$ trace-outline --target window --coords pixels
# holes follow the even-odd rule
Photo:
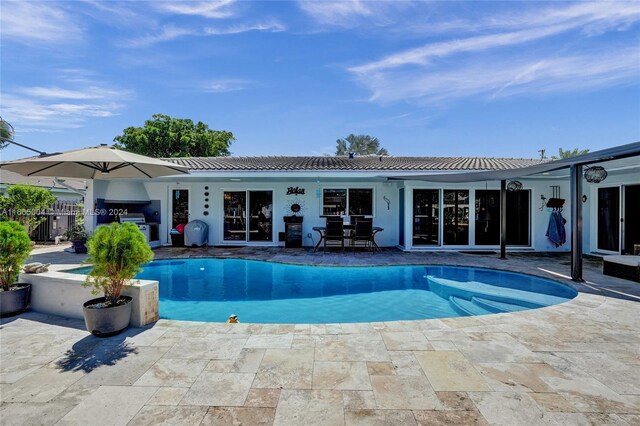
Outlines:
[[[323,195],[323,215],[344,215],[347,203],[347,191],[343,189],[325,189]]]
[[[413,192],[413,245],[439,245],[439,190],[435,189],[415,189]]]
[[[350,189],[323,189],[323,207],[322,214],[326,216],[342,216],[347,214],[352,215],[373,215],[373,189],[352,188]]]
[[[373,215],[373,193],[372,189],[349,189],[348,194],[349,215]]]

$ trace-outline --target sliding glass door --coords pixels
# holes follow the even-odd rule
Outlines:
[[[635,246],[640,245],[640,185],[624,186],[624,220],[623,224],[624,236],[624,245],[623,249],[625,254],[635,254]]]
[[[506,192],[506,199],[507,203],[506,208],[506,223],[507,227],[506,240],[506,244],[512,246],[531,246],[530,227],[530,190],[521,190],[513,192]]]
[[[476,212],[475,223],[475,245],[500,245],[500,190],[476,190],[475,197]],[[530,246],[530,190],[522,190],[514,192],[507,192],[506,199],[507,244],[513,246]]]
[[[500,190],[475,190],[475,245],[500,245]]]
[[[598,249],[607,251],[618,252],[620,248],[620,187],[611,187],[609,188],[598,188],[598,245]]]
[[[469,245],[469,190],[443,190],[443,245]]]
[[[273,237],[272,228],[272,191],[248,191],[248,200],[250,216],[249,225],[249,241],[272,241]]]
[[[246,191],[230,191],[223,194],[224,218],[224,233],[223,237],[225,241],[246,241]]]
[[[241,242],[252,241],[273,241],[272,222],[272,191],[225,191],[223,195],[224,219],[224,232],[223,239],[226,241],[236,241]]]

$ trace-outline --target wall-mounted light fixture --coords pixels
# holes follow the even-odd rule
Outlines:
[[[519,181],[515,180],[511,181],[509,181],[506,188],[507,190],[508,191],[513,192],[521,190],[523,188],[523,184]]]
[[[584,169],[584,176],[588,183],[599,183],[605,180],[608,175],[607,171],[601,166],[592,166]]]

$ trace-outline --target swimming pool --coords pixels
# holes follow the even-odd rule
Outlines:
[[[166,319],[223,322],[232,314],[236,314],[241,322],[260,323],[320,323],[365,322],[426,319],[465,316],[517,311],[553,305],[572,299],[578,294],[574,289],[556,282],[522,274],[487,269],[443,266],[403,266],[331,267],[296,265],[237,259],[198,258],[153,261],[145,266],[137,278],[159,281],[160,317]],[[70,272],[87,273],[90,268],[81,268]]]

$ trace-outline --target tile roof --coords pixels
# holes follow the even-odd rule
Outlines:
[[[9,184],[28,184],[34,186],[50,189],[57,189],[67,191],[68,189],[54,182],[54,177],[27,176],[23,176],[17,173],[12,172],[5,169],[0,169],[0,185]],[[79,190],[85,190],[87,185],[86,181],[77,179],[61,179],[67,184],[72,187]]]
[[[254,157],[208,157],[170,158],[164,159],[180,165],[185,166],[191,170],[202,171],[306,171],[310,170],[327,171],[389,171],[478,170],[505,170],[519,168],[539,164],[545,160],[532,159],[469,157],[427,157],[373,156],[357,156],[353,159],[343,156],[258,156]]]

